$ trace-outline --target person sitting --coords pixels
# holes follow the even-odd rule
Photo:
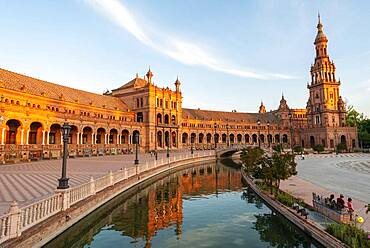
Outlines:
[[[342,195],[341,193],[339,198],[337,198],[337,206],[338,210],[342,210],[344,208],[345,204],[343,193]]]
[[[329,199],[328,200],[328,204],[329,208],[333,209],[335,205],[335,198],[334,194],[331,194]]]
[[[350,221],[352,221],[352,215],[354,214],[352,214],[354,211],[352,200],[351,198],[348,198],[347,205],[348,211],[350,214]]]

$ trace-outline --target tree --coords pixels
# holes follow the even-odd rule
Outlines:
[[[247,149],[243,149],[242,153],[240,158],[245,166],[246,173],[250,176],[252,172],[256,170],[256,167],[260,164],[265,152],[261,148],[257,147],[252,147],[254,148],[248,147]]]
[[[358,133],[358,137],[360,145],[362,148],[370,147],[370,119],[369,119],[362,113],[357,112],[354,108],[353,106],[349,106],[349,109],[347,114],[346,121],[347,125],[351,126],[352,127],[357,127]]]
[[[274,153],[272,157],[273,170],[272,170],[274,181],[275,179],[275,186],[279,189],[281,180],[285,180],[292,176],[297,174],[296,168],[297,164],[295,161],[295,157],[294,154],[282,154]]]
[[[356,111],[352,105],[351,104],[348,108],[347,116],[346,117],[346,121],[347,125],[352,126],[350,127],[355,127],[359,125],[365,118],[366,120],[366,118],[363,113],[360,113]]]
[[[255,166],[255,167],[251,174],[255,178],[263,180],[265,185],[269,186],[271,195],[273,192],[273,187],[279,189],[281,180],[285,180],[292,176],[297,174],[296,167],[296,163],[294,159],[294,154],[282,154],[274,151],[272,157],[264,156],[259,160],[259,164]]]

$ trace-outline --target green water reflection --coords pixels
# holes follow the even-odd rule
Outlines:
[[[44,247],[207,247],[320,247],[282,217],[274,213],[252,192],[248,188],[244,188],[241,182],[241,176],[239,171],[221,164],[211,163],[163,175],[134,188],[114,199],[85,218],[48,244]]]

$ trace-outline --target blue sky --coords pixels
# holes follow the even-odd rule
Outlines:
[[[150,65],[154,75],[154,82],[160,86],[172,86],[178,75],[184,97],[183,106],[203,109],[236,110],[242,112],[256,112],[262,99],[268,110],[277,108],[282,92],[291,107],[304,108],[308,97],[307,82],[310,78],[309,69],[314,57],[313,42],[316,34],[317,12],[320,11],[325,32],[329,39],[328,51],[337,68],[337,77],[342,80],[341,94],[347,103],[370,117],[370,14],[370,1],[329,0],[325,1],[272,0],[254,1],[189,0],[185,1],[103,0],[28,1],[24,0],[0,0],[0,48],[0,67],[53,82],[97,93],[118,87],[135,77],[136,72],[143,76]]]

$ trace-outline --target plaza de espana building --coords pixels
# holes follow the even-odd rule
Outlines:
[[[264,146],[280,144],[287,148],[298,146],[310,148],[318,144],[332,150],[340,143],[346,144],[348,150],[353,150],[357,145],[357,129],[346,125],[346,107],[339,92],[341,81],[336,79],[334,62],[330,60],[327,50],[328,39],[323,31],[323,26],[319,18],[317,27],[318,31],[314,42],[316,55],[310,70],[311,78],[307,86],[309,93],[306,108],[298,109],[290,108],[283,95],[277,109],[267,112],[262,102],[258,113],[225,112],[183,108],[182,101],[181,83],[178,79],[174,82],[175,88],[160,88],[154,84],[151,70],[142,78],[137,75],[134,79],[120,87],[101,95],[75,89],[37,79],[0,68],[0,162],[15,162],[42,159],[60,158],[62,150],[61,125],[68,122],[72,127],[69,139],[69,156],[93,156],[128,153],[132,152],[137,138],[141,151],[162,150],[169,146],[171,150],[184,148],[205,149],[237,144],[260,145]]]

